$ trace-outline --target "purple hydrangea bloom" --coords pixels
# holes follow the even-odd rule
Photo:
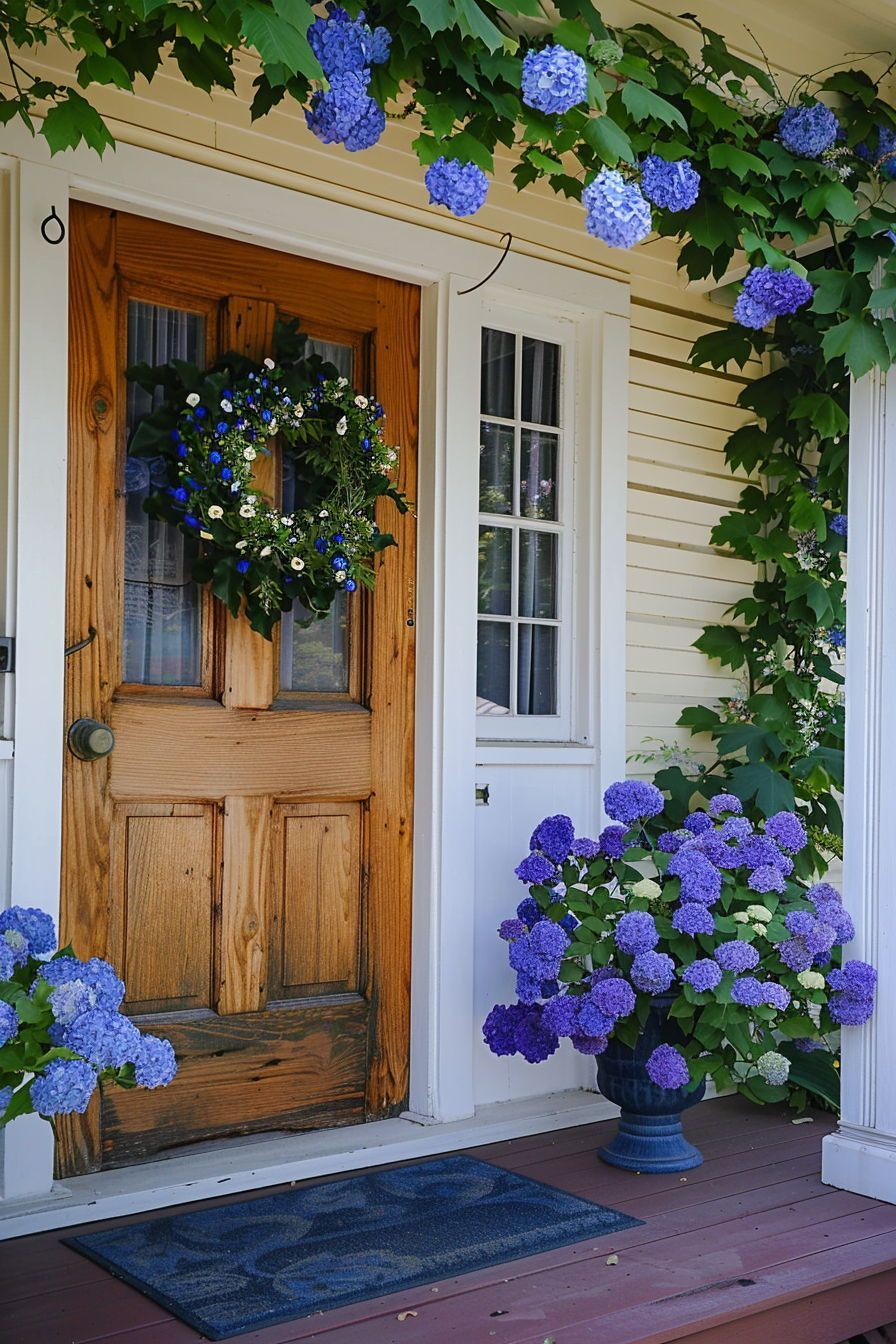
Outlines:
[[[706,905],[711,905],[719,898],[722,885],[722,875],[704,854],[695,849],[686,848],[681,850],[670,860],[667,871],[670,875],[680,877],[682,901],[697,901]]]
[[[612,1031],[614,1024],[614,1019],[603,1011],[597,1004],[592,996],[584,996],[577,999],[577,1012],[575,1029],[570,1035],[593,1037],[605,1037]]]
[[[822,920],[818,920],[811,932],[805,938],[806,946],[814,957],[824,956],[826,958],[835,944],[837,937],[836,931],[833,927]]]
[[[562,115],[578,104],[587,100],[587,68],[582,56],[558,44],[536,50],[529,50],[523,60],[521,86],[524,103],[550,116]]]
[[[353,20],[342,7],[329,3],[326,18],[319,17],[310,26],[307,33],[308,41],[326,76],[331,80],[347,73],[355,73],[372,64],[381,63],[387,59],[392,39],[386,28],[378,28],[373,32],[365,22],[363,11]]]
[[[456,216],[463,217],[476,213],[485,202],[489,184],[486,174],[474,163],[450,159],[440,156],[427,169],[424,180],[429,193],[430,204],[445,206]]]
[[[530,850],[539,851],[556,864],[562,863],[569,853],[574,837],[574,829],[571,819],[567,816],[560,814],[544,818],[536,828],[530,839]]]
[[[720,982],[722,978],[722,970],[716,961],[711,958],[705,958],[696,960],[680,972],[680,978],[692,986],[695,991],[702,992],[713,990]]]
[[[132,1021],[121,1014],[100,1008],[93,1008],[82,1014],[65,1030],[64,1039],[66,1046],[100,1068],[110,1067],[117,1068],[134,1059],[140,1043],[140,1033]]]
[[[7,1086],[0,1089],[0,1118],[4,1114],[12,1098],[14,1090],[12,1086]]]
[[[530,929],[537,923],[545,917],[537,903],[532,897],[526,897],[520,903],[517,908],[517,917]]]
[[[86,1110],[97,1083],[97,1074],[90,1064],[80,1060],[56,1060],[47,1065],[42,1076],[35,1077],[30,1086],[31,1101],[38,1114],[47,1117],[58,1114],[82,1113]]]
[[[659,936],[653,916],[646,912],[634,911],[622,915],[618,921],[614,933],[614,939],[617,947],[626,954],[635,956],[640,953],[654,949],[659,940]]]
[[[680,932],[693,936],[700,934],[712,934],[715,929],[715,920],[710,910],[704,905],[698,902],[687,902],[680,905],[673,913],[672,920],[673,927]]]
[[[698,197],[701,183],[700,175],[686,158],[670,162],[655,154],[648,154],[641,162],[641,188],[644,195],[655,205],[671,212],[688,210],[694,205]]]
[[[0,938],[0,981],[8,981],[14,973],[16,966],[16,958],[12,950],[2,938]]]
[[[733,1002],[750,1007],[757,1007],[765,1004],[767,986],[754,977],[750,976],[742,976],[734,979],[731,989],[731,997]]]
[[[616,980],[624,978],[622,971],[617,967],[608,965],[595,968],[591,973],[591,983],[595,984],[610,980]]]
[[[735,850],[726,844],[717,831],[711,829],[699,835],[691,842],[691,846],[699,852],[705,855],[716,868],[724,868],[733,866],[736,858]]]
[[[828,1008],[832,1019],[839,1024],[845,1026],[855,1026],[864,1024],[871,1017],[874,1007],[873,999],[864,999],[854,998],[838,993],[833,993],[830,998]]]
[[[667,1044],[661,1044],[655,1048],[647,1060],[645,1065],[648,1076],[655,1086],[665,1089],[676,1089],[687,1085],[689,1081],[689,1073],[686,1061],[676,1048]]]
[[[520,1017],[526,1010],[524,1005],[516,1004],[514,1005],[495,1005],[487,1016],[483,1025],[483,1037],[490,1050],[498,1056],[509,1056],[518,1052],[515,1036],[517,1023]]]
[[[0,1046],[5,1045],[16,1036],[18,1031],[19,1021],[16,1011],[11,1004],[0,1000]]]
[[[668,990],[674,978],[674,961],[667,954],[649,950],[634,957],[630,973],[632,982],[637,990],[653,995],[661,994]]]
[[[766,994],[765,1003],[769,1006],[783,1012],[787,1010],[791,1002],[791,994],[784,986],[776,982],[769,982],[764,986]]]
[[[814,290],[810,282],[788,268],[777,270],[769,266],[755,267],[749,272],[734,307],[734,317],[740,324],[753,329],[760,329],[768,324],[773,318],[793,313],[811,300]]]
[[[840,894],[834,886],[826,882],[820,882],[813,885],[806,893],[806,897],[811,903],[828,902],[841,903],[842,899]]]
[[[628,1016],[634,1011],[636,1004],[636,996],[628,982],[617,973],[610,977],[598,979],[599,971],[595,971],[592,976],[592,984],[590,995],[597,1007],[611,1019]],[[611,968],[599,968],[605,970]]]
[[[829,903],[817,905],[818,914],[823,923],[833,928],[835,935],[834,946],[841,946],[851,941],[855,936],[855,927],[851,917],[841,904]]]
[[[740,841],[744,840],[752,834],[753,830],[752,824],[748,819],[741,816],[727,817],[719,831],[720,838],[725,841],[734,840]]]
[[[711,816],[718,817],[726,813],[740,815],[743,811],[741,800],[731,793],[719,793],[709,801],[708,810]]]
[[[590,860],[596,858],[601,852],[601,843],[587,837],[579,837],[573,841],[570,852],[574,857],[586,860]]]
[[[877,982],[877,971],[869,964],[859,960],[849,960],[841,967],[832,969],[827,976],[827,982],[831,989],[858,998],[873,997]]]
[[[385,129],[386,121],[385,112],[372,97],[367,97],[345,136],[343,143],[345,149],[350,152],[362,151],[373,147],[380,139]]]
[[[123,981],[116,975],[113,967],[101,958],[92,957],[86,963],[70,956],[62,956],[45,963],[40,969],[40,976],[51,985],[58,986],[71,981],[81,981],[96,992],[96,1003],[98,1007],[113,1010],[118,1009],[124,998],[125,988]]]
[[[778,944],[776,950],[782,962],[795,974],[810,969],[814,961],[814,955],[809,949],[804,936],[794,936]]]
[[[689,833],[682,828],[675,831],[662,833],[658,838],[657,843],[657,847],[661,852],[668,853],[676,853],[689,838]]]
[[[530,931],[509,944],[509,961],[513,970],[517,971],[522,979],[518,980],[518,996],[526,1003],[540,996],[541,982],[557,977],[564,952],[571,941],[565,931],[557,924],[550,920],[540,920]],[[524,983],[528,987],[525,997],[521,989]]]
[[[54,924],[50,915],[39,909],[30,907],[13,906],[0,911],[0,936],[10,932],[20,934],[27,946],[27,955],[38,955],[52,952],[57,944]]]
[[[559,1046],[559,1041],[556,1035],[548,1030],[543,1023],[543,1011],[540,1006],[536,1005],[525,1010],[517,1020],[514,1036],[517,1050],[531,1064],[542,1062],[555,1053]]]
[[[604,794],[604,810],[613,820],[630,826],[637,821],[646,820],[661,813],[665,805],[662,793],[654,784],[639,780],[626,780],[611,784]]]
[[[178,1071],[174,1050],[170,1041],[143,1033],[134,1062],[136,1081],[139,1087],[152,1088],[169,1085]]]
[[[544,885],[554,880],[557,876],[555,867],[542,854],[532,853],[515,868],[515,874],[522,882],[533,885]]]
[[[543,1007],[542,1021],[546,1029],[559,1037],[569,1037],[575,1030],[579,1000],[567,994],[554,997]]]
[[[712,829],[712,820],[708,813],[702,810],[698,810],[685,817],[682,826],[690,832],[697,837],[704,832]]]
[[[807,844],[808,838],[802,821],[796,814],[788,811],[780,811],[766,820],[764,830],[780,848],[791,853],[797,852]]]
[[[523,935],[527,930],[527,926],[520,918],[515,919],[507,919],[501,922],[498,929],[498,934],[501,939],[505,941],[511,941]]]
[[[828,530],[838,535],[845,537],[848,535],[848,515],[841,513],[837,513],[832,517],[828,523]]]
[[[771,837],[763,835],[750,835],[739,842],[736,851],[736,860],[738,865],[753,870],[766,865],[778,867],[786,877],[792,872],[793,862],[780,849]]]
[[[628,184],[617,170],[605,167],[583,191],[582,200],[586,210],[585,226],[588,233],[613,247],[628,249],[648,236],[652,227],[652,217],[649,205],[636,184]]]
[[[796,935],[805,935],[812,931],[815,924],[815,918],[810,912],[803,910],[797,910],[787,914],[784,921],[785,926],[790,933]]]
[[[833,111],[817,99],[797,106],[786,108],[780,119],[778,128],[781,141],[791,153],[808,158],[817,158],[836,143],[841,127],[840,123]]]
[[[609,825],[602,830],[599,837],[600,852],[609,859],[619,859],[623,857],[626,847],[625,837],[627,828],[619,825]]]
[[[750,943],[742,940],[733,940],[721,944],[715,949],[714,956],[720,967],[726,971],[741,972],[754,969],[759,963],[759,952]]]
[[[571,1046],[578,1052],[587,1056],[596,1056],[605,1052],[609,1040],[605,1037],[591,1037],[575,1035],[570,1038]]]
[[[366,71],[362,73],[353,72],[345,73],[332,81],[330,89],[325,91],[319,90],[312,95],[309,106],[305,111],[306,124],[313,134],[325,144],[344,142],[355,124],[365,115],[370,98],[367,92],[368,80]]]
[[[758,867],[750,873],[747,884],[750,889],[758,893],[765,893],[772,892],[783,893],[785,889],[785,878],[780,869],[770,864],[766,864]]]
[[[896,176],[896,133],[888,127],[878,124],[876,149],[872,152],[866,144],[856,146],[856,153],[861,157],[867,160],[871,160],[882,176],[889,178]]]

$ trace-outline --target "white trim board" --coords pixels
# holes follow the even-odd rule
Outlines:
[[[518,1101],[498,1103],[479,1108],[471,1118],[442,1124],[423,1124],[405,1117],[359,1125],[213,1147],[164,1160],[58,1182],[45,1198],[0,1205],[0,1240],[272,1186],[460,1150],[531,1135],[552,1132],[616,1117],[620,1109],[594,1092],[572,1091]]]

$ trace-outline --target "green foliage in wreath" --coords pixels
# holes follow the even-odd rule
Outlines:
[[[243,609],[253,628],[268,639],[281,614],[297,601],[318,618],[326,614],[340,591],[352,592],[374,584],[373,556],[396,541],[375,523],[376,501],[387,497],[404,513],[409,505],[393,480],[398,452],[383,439],[384,411],[375,398],[356,392],[336,370],[307,351],[307,343],[294,323],[277,327],[274,356],[257,363],[230,352],[204,371],[178,359],[160,367],[134,366],[126,375],[152,395],[162,391],[162,403],[135,428],[129,452],[163,464],[153,475],[157,484],[143,506],[151,516],[172,523],[197,544],[192,573],[237,615]],[[259,457],[270,452],[275,438],[280,442],[284,463],[294,481],[296,507],[285,512],[253,483]]]

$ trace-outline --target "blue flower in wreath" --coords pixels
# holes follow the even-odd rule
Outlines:
[[[222,480],[229,481],[232,477],[232,470],[226,466],[222,468],[220,475]]]
[[[171,493],[174,498],[181,502],[185,502],[188,497],[188,493],[186,489],[182,487],[171,489]]]
[[[201,406],[196,406],[193,413],[196,419],[203,419],[206,417],[207,413],[206,409],[200,405]]]
[[[332,540],[334,544],[340,545],[344,543],[345,539],[344,535],[341,533],[337,533],[333,536]]]
[[[209,453],[209,459],[210,463],[217,465],[222,459],[221,453],[216,450]]]
[[[223,420],[217,423],[216,428],[217,433],[222,435],[228,432],[229,426],[227,422]]]
[[[198,519],[192,515],[184,515],[184,522],[188,525],[192,527],[198,527],[199,525]]]
[[[325,554],[328,548],[327,543],[323,538],[318,538],[314,544],[315,548],[321,555]]]
[[[250,562],[247,560],[241,560],[237,562],[236,568],[239,573],[243,574],[247,573],[250,567]]]
[[[356,590],[357,586],[356,581],[350,578],[346,580],[344,585],[345,591],[352,592]]]
[[[272,412],[268,409],[264,409],[262,412],[262,419],[267,423],[271,422],[272,416]]]
[[[348,566],[348,561],[342,554],[333,556],[330,563],[334,570],[345,570]]]

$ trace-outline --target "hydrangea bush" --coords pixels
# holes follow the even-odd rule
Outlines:
[[[628,780],[611,785],[604,797],[605,812],[612,822],[594,839],[576,836],[568,816],[547,816],[536,829],[515,874],[530,889],[512,917],[498,927],[516,980],[516,1003],[494,1006],[483,1025],[485,1043],[498,1055],[519,1054],[534,1064],[551,1056],[565,1037],[582,1054],[599,1056],[612,1036],[632,1047],[658,995],[686,1037],[686,1045],[661,1044],[645,1062],[649,1079],[660,1088],[677,1088],[710,1076],[719,1088],[735,1087],[756,1102],[805,1102],[807,1089],[830,1100],[832,1088],[819,1081],[820,1059],[807,1074],[806,1056],[824,1050],[830,1076],[837,1029],[866,1022],[873,1010],[877,972],[863,961],[843,960],[842,948],[854,937],[854,927],[836,889],[813,880],[805,824],[795,812],[781,811],[756,824],[742,815],[742,802],[732,793],[718,793],[670,829],[663,793],[651,782]]]
[[[57,950],[54,924],[49,915],[37,909],[16,906],[0,911],[0,1128],[23,1114],[35,1112],[51,1121],[56,1115],[84,1112],[100,1082],[110,1082],[126,1088],[167,1086],[178,1070],[171,1042],[141,1031],[120,1010],[126,988],[109,962],[94,957],[82,962],[67,948]]]

